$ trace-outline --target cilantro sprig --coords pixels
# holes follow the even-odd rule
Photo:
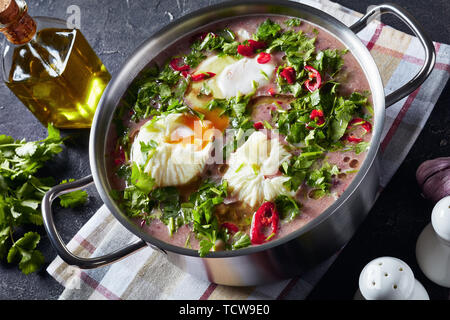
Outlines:
[[[52,177],[44,178],[36,176],[38,170],[44,166],[46,162],[62,151],[62,147],[64,139],[60,137],[60,132],[50,124],[48,128],[48,137],[39,141],[16,140],[8,135],[0,135],[0,259],[6,258],[9,263],[17,263],[20,269],[25,275],[37,271],[45,261],[42,254],[37,248],[40,238],[39,232],[33,231],[26,232],[23,236],[17,236],[31,225],[41,226],[43,222],[40,210],[40,204],[44,195],[51,187],[55,185],[55,181]],[[60,204],[64,207],[71,207],[85,203],[88,194],[84,191],[75,191],[61,197]]]

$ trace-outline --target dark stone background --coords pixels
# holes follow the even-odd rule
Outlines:
[[[376,257],[388,255],[400,258],[411,266],[416,276],[427,289],[432,299],[449,299],[449,289],[439,287],[426,279],[417,267],[414,251],[416,239],[421,231],[429,221],[432,205],[421,197],[415,179],[415,172],[419,164],[425,160],[437,157],[450,155],[450,92],[447,85],[419,138],[398,171],[380,197],[364,223],[310,295],[309,299],[351,299],[357,287],[359,274],[364,265]],[[115,73],[133,50],[154,32],[170,22],[171,15],[176,19],[192,11],[222,1],[192,0],[97,0],[28,0],[30,15],[56,17],[64,19],[68,17],[66,10],[71,5],[78,5],[81,10],[81,30],[111,73]],[[2,261],[0,265],[0,299],[14,300],[57,299],[63,289],[45,270],[26,276],[21,273],[16,266]],[[30,140],[36,140],[46,137],[46,130],[2,83],[0,89],[0,133]],[[72,136],[63,152],[44,169],[42,175],[52,175],[58,180],[84,177],[90,173],[88,158],[88,130],[76,131],[65,131],[64,135]],[[446,0],[423,1],[419,0],[392,0],[410,11],[425,28],[434,41],[450,43],[450,2]],[[92,186],[88,191],[90,195],[88,206],[77,210],[60,210],[55,218],[58,229],[64,240],[68,242],[76,232],[95,212],[101,203],[95,190]],[[343,5],[362,12],[370,5],[385,2],[370,0],[337,0]],[[39,246],[49,264],[56,255],[50,244],[43,228],[36,228],[43,235]],[[388,18],[382,21],[407,32],[403,25],[394,19]]]

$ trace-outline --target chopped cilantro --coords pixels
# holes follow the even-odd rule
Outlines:
[[[273,22],[269,19],[266,20],[266,21],[261,24],[257,30],[256,35],[256,39],[259,41],[269,42],[276,38],[281,31],[281,26],[278,24]]]
[[[283,23],[286,25],[292,27],[297,27],[301,25],[301,20],[298,18],[292,18],[287,20]]]
[[[312,35],[293,29],[301,24],[301,19],[291,18],[279,24],[267,19],[259,25],[252,39],[265,43],[266,53],[284,52],[283,61],[274,74],[279,93],[293,96],[289,108],[273,110],[271,121],[264,121],[264,127],[270,130],[276,128],[284,136],[294,152],[290,160],[281,164],[280,171],[289,179],[283,185],[290,191],[297,191],[302,184],[311,188],[311,195],[316,198],[329,194],[333,177],[339,173],[339,168],[325,161],[327,152],[341,150],[353,150],[358,154],[367,150],[369,143],[348,144],[343,138],[349,133],[348,125],[356,116],[369,121],[373,111],[368,102],[368,94],[355,92],[349,96],[342,96],[339,92],[339,80],[346,50],[328,49],[319,50],[316,46],[316,38],[319,33],[315,28]],[[183,224],[190,224],[194,235],[200,240],[199,256],[204,256],[215,249],[217,240],[223,240],[227,249],[239,249],[252,244],[247,233],[240,231],[233,235],[224,228],[220,228],[215,214],[216,206],[222,203],[228,192],[226,183],[206,181],[183,203],[177,189],[173,187],[155,188],[155,180],[136,164],[125,164],[117,168],[117,175],[127,181],[127,188],[115,196],[131,217],[140,217],[146,221],[157,218],[167,225],[171,235]],[[118,143],[127,151],[130,147],[129,131],[121,121],[128,110],[133,121],[174,113],[189,112],[202,119],[204,115],[188,107],[183,100],[192,78],[174,69],[167,63],[160,67],[155,66],[144,71],[139,79],[132,84],[129,94],[124,98],[126,111],[117,112],[114,118],[118,135]],[[238,93],[235,97],[227,99],[213,97],[203,108],[207,110],[220,109],[219,114],[229,116],[229,130],[223,152],[224,160],[247,138],[249,130],[254,130],[253,125],[251,105],[257,89],[257,82],[252,82],[254,91],[246,95]],[[177,58],[193,70],[211,53],[219,56],[228,55],[240,59],[237,49],[240,44],[231,30],[224,29],[200,35],[192,44],[188,53]],[[301,204],[289,195],[280,195],[275,200],[281,219],[289,221],[301,214]],[[304,83],[311,78],[311,67],[321,75],[322,84],[313,90]],[[151,142],[141,144],[141,152],[150,159],[158,144]],[[210,96],[212,92],[208,82],[204,81],[198,96]],[[25,145],[17,152],[25,156],[36,152],[33,145]],[[290,78],[280,72],[289,67]],[[260,169],[253,165],[252,169],[257,175]],[[261,71],[262,76],[268,80],[270,76]],[[313,113],[322,113],[319,120]],[[242,170],[243,163],[236,171]]]
[[[286,195],[280,195],[275,198],[275,203],[276,207],[281,219],[287,221],[291,221],[301,214],[301,210],[300,212],[301,204],[296,201],[293,197]]]

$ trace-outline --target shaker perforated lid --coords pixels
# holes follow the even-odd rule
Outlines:
[[[399,259],[392,257],[381,257],[371,261],[365,266],[360,275],[359,282],[359,287],[361,292],[365,299],[370,300],[404,300],[409,298],[412,294],[415,284],[415,278],[411,269],[406,263]]]

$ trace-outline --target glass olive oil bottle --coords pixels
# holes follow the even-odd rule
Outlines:
[[[80,31],[76,29],[68,29],[64,21],[51,18],[41,17],[31,18],[27,12],[27,5],[21,0],[0,0],[0,30],[5,34],[6,40],[3,49],[3,77],[6,84],[12,91],[39,120],[44,125],[50,123],[59,128],[89,128],[98,103],[111,77],[109,73]]]

